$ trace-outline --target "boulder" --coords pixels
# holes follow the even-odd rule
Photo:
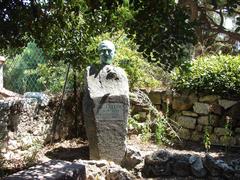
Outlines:
[[[146,156],[144,162],[144,166],[142,170],[142,173],[144,177],[148,178],[152,178],[171,175],[171,166],[170,166],[172,158],[172,154],[169,152],[165,150],[160,150],[156,152],[155,152],[152,154]]]
[[[66,162],[68,161],[56,160],[50,160],[50,161],[37,165],[26,170],[20,171],[5,178],[3,179],[8,180],[21,180],[40,179],[52,180],[57,179],[82,179],[82,180],[86,179],[86,173],[85,166],[81,164]]]
[[[191,169],[190,165],[189,160],[190,155],[184,154],[185,155],[181,154],[175,154],[173,157],[174,164],[173,162],[172,165],[172,171],[176,176],[185,177],[190,176],[191,174]]]
[[[191,170],[194,176],[198,177],[202,178],[200,177],[205,177],[207,173],[207,170],[204,168],[203,163],[201,157],[194,155],[193,155],[189,158],[189,162],[191,165]]]

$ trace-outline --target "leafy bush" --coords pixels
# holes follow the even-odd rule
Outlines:
[[[39,76],[36,72],[35,69],[37,68],[38,64],[44,63],[45,62],[45,58],[43,54],[43,51],[39,48],[37,46],[35,42],[29,42],[25,48],[23,49],[22,53],[15,56],[15,58],[7,60],[5,68],[4,73],[5,86],[6,88],[19,93],[23,93],[27,91],[41,91],[45,89],[43,85],[43,84],[38,81]]]
[[[43,84],[46,88],[46,90],[52,93],[54,93],[61,92],[64,85],[68,67],[69,66],[62,61],[57,61],[59,62],[51,63],[39,64],[36,70],[36,71],[40,76],[38,80],[39,83]],[[67,89],[71,89],[72,86],[73,88],[73,72],[72,68],[70,68],[68,76],[67,86],[66,87]]]
[[[209,55],[203,56],[198,58],[190,63],[188,67],[184,69],[177,68],[172,72],[173,84],[174,87],[179,90],[187,90],[200,92],[214,94],[233,96],[240,95],[240,56],[222,55]]]

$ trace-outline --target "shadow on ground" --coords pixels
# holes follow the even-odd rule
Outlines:
[[[81,147],[73,148],[69,148],[59,147],[47,152],[45,155],[49,158],[52,159],[56,159],[70,161],[77,160],[75,159],[89,160],[89,147],[87,146],[83,146]]]

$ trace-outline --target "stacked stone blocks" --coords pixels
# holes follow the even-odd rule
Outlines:
[[[240,104],[239,99],[235,98],[229,98],[223,97],[216,95],[209,95],[197,93],[181,93],[170,90],[152,90],[147,93],[152,102],[158,109],[162,111],[166,111],[166,106],[168,106],[169,112],[168,116],[172,119],[176,121],[181,127],[178,133],[182,139],[202,142],[206,130],[209,133],[211,144],[218,145],[223,145],[240,146]],[[139,114],[146,112],[146,107],[140,108],[138,104],[137,110]],[[134,103],[131,108],[136,109]]]

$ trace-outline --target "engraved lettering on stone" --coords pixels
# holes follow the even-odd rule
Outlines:
[[[99,110],[96,115],[96,119],[99,120],[123,120],[124,111],[123,108],[123,104],[121,103],[106,103],[102,105],[102,106]]]

